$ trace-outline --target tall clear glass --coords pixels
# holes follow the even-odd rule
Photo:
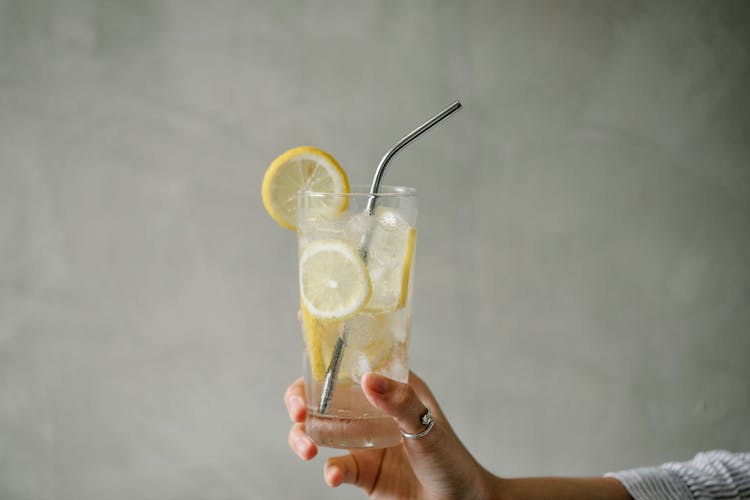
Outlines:
[[[395,421],[372,406],[363,394],[360,385],[361,377],[368,372],[376,372],[402,382],[408,382],[408,357],[412,312],[412,294],[416,237],[417,197],[414,188],[383,186],[377,196],[373,207],[368,186],[352,186],[351,193],[341,194],[300,191],[298,195],[298,235],[302,322],[302,331],[305,342],[304,369],[307,404],[306,431],[317,445],[338,448],[382,448],[398,445],[402,436]],[[317,249],[332,249],[333,258],[341,258],[337,252],[350,257],[366,270],[364,281],[369,280],[370,293],[363,303],[352,306],[354,310],[335,313],[339,317],[329,317],[305,301],[303,278],[317,272],[316,279],[332,289],[344,288],[336,276],[320,276],[322,265],[312,271],[309,257]],[[321,412],[321,399],[326,374],[330,371],[336,343],[345,334],[346,340],[330,404]],[[340,304],[333,300],[333,308],[347,303],[346,293]]]

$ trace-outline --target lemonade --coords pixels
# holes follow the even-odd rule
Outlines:
[[[382,188],[372,214],[368,214],[366,207],[370,197],[365,187],[360,193],[324,194],[308,191],[299,193],[298,218],[298,234],[302,327],[306,345],[305,374],[308,408],[306,431],[317,444],[332,447],[387,447],[399,444],[401,435],[395,421],[369,404],[358,383],[365,373],[377,372],[400,382],[408,382],[408,349],[411,326],[411,294],[416,233],[416,196],[414,190],[406,188]],[[320,410],[324,381],[331,364],[336,343],[346,333],[346,342],[336,379],[333,395],[324,415]]]
[[[416,236],[417,198],[412,188],[383,187],[373,196],[368,186],[356,186],[352,193],[345,172],[330,154],[311,146],[301,146],[286,151],[272,162],[265,173],[262,186],[263,203],[270,216],[281,226],[297,232],[301,321],[305,348],[305,381],[307,405],[306,431],[318,445],[341,448],[388,447],[400,444],[401,433],[394,419],[374,408],[365,397],[359,384],[364,373],[376,372],[401,382],[408,382],[408,350],[411,327],[411,304]]]

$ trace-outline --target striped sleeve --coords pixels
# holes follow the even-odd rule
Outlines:
[[[692,460],[685,462],[670,462],[657,467],[647,467],[605,474],[619,480],[635,500],[670,500],[674,499],[685,500],[710,500],[750,499],[750,453],[731,453],[727,451],[718,450],[698,454]]]

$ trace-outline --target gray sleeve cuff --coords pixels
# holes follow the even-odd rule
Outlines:
[[[674,473],[659,467],[647,467],[606,474],[605,476],[614,478],[620,481],[635,500],[688,500],[693,498],[692,494],[682,479]]]

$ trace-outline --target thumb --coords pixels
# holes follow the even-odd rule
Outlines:
[[[393,417],[397,422],[402,431],[412,434],[418,433],[425,430],[425,425],[421,421],[428,409],[418,396],[412,387],[408,384],[398,382],[375,373],[368,373],[361,379],[361,385],[365,395],[373,406]],[[432,431],[417,441],[429,441]]]
[[[410,379],[415,386],[398,382],[375,373],[368,373],[360,380],[363,392],[372,405],[395,419],[402,432],[417,434],[428,429],[422,421],[422,416],[426,414],[427,408],[420,396],[426,401],[434,418],[433,425],[425,435],[410,439],[405,437],[402,441],[412,468],[425,491],[443,497],[447,491],[449,498],[459,497],[459,492],[465,493],[467,485],[478,485],[486,481],[486,472],[471,455],[452,430],[426,386],[414,375]],[[419,392],[415,392],[414,386]]]

